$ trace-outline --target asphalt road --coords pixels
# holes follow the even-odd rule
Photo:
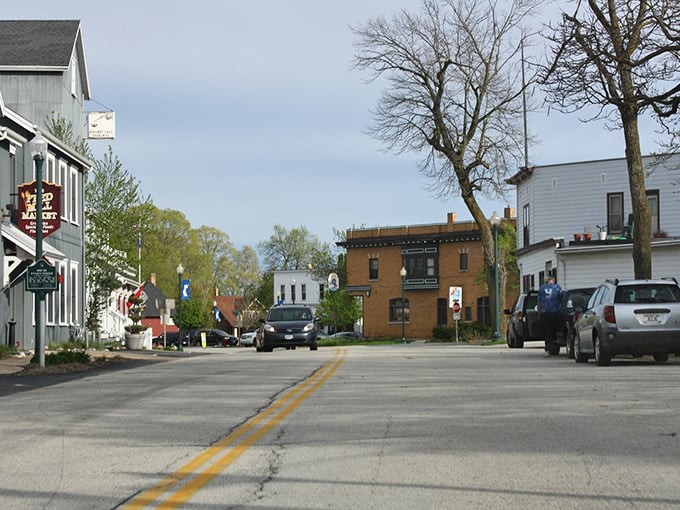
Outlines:
[[[610,368],[576,364],[565,357],[543,358],[540,344],[521,350],[478,346],[413,344],[257,353],[249,349],[212,350],[209,354],[98,372],[63,382],[9,394],[0,398],[0,429],[3,435],[0,468],[0,508],[88,509],[93,508],[240,508],[244,509],[399,508],[520,508],[561,509],[678,508],[680,504],[680,396],[680,364],[674,357],[666,366],[638,360],[615,360]]]

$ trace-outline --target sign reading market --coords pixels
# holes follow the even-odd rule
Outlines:
[[[43,181],[42,186],[42,235],[45,237],[53,233],[61,227],[61,185],[50,183]],[[19,210],[18,227],[27,234],[35,238],[37,229],[36,192],[37,181],[33,181],[18,186],[19,204]]]

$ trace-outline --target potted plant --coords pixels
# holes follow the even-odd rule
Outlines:
[[[149,328],[141,322],[143,318],[143,306],[144,300],[141,296],[133,295],[128,299],[129,311],[128,316],[133,322],[131,325],[125,326],[125,338],[126,348],[129,350],[142,350],[144,347],[144,341],[146,337],[145,331]]]
[[[607,225],[597,225],[597,227],[599,231],[599,239],[602,240],[606,240],[608,230]]]

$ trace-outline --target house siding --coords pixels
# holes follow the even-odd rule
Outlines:
[[[518,252],[517,261],[521,277],[533,276],[537,286],[539,273],[549,264],[558,268],[558,277],[564,286],[573,287],[593,285],[603,280],[605,272],[612,277],[632,278],[633,272],[631,245],[605,248],[591,255],[588,251],[597,247],[598,226],[607,224],[607,198],[609,193],[621,193],[623,197],[623,218],[625,222],[632,209],[626,159],[617,159],[544,166],[524,169],[507,181],[517,185],[517,209],[520,214],[527,205],[531,211],[530,237],[528,245],[524,243],[521,224],[518,228],[517,244]],[[648,191],[659,191],[659,228],[667,233],[669,237],[680,236],[680,203],[675,195],[680,163],[680,155],[662,159],[649,156],[643,158],[646,173],[645,184]],[[676,245],[664,247],[655,240],[652,245],[653,274],[667,273],[673,266],[672,259],[680,256]],[[574,241],[574,233],[592,233],[594,242],[574,252],[569,252],[569,247]],[[555,249],[548,248],[552,239]]]

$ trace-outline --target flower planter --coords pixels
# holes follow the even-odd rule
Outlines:
[[[574,235],[573,233],[574,239],[574,241],[580,241],[581,239],[581,234],[579,233],[575,233]]]
[[[584,233],[584,240],[589,241],[592,239],[592,233]]]
[[[144,350],[144,342],[146,335],[143,333],[125,333],[125,345],[127,350]]]
[[[599,239],[602,240],[606,240],[607,238],[607,232],[605,231],[600,231],[599,234]]]

